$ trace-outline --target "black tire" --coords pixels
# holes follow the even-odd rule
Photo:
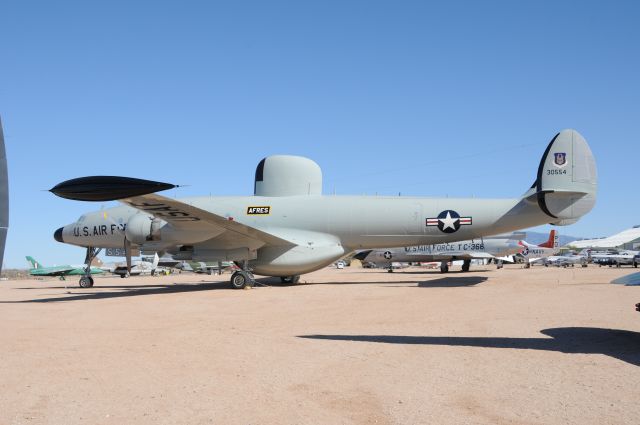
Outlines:
[[[633,267],[636,268],[638,267],[638,263],[634,261],[633,263]]]
[[[441,273],[448,273],[449,270],[448,265],[444,265],[446,266],[441,266],[440,269]]]
[[[82,288],[89,288],[93,287],[94,281],[93,283],[93,278],[90,276],[82,276],[79,281],[79,286]]]
[[[300,275],[295,275],[291,276],[288,276],[280,277],[281,282],[284,284],[294,284],[292,285],[298,284],[300,279]]]
[[[393,273],[393,268],[391,267],[386,271],[389,273]]]
[[[462,272],[469,272],[470,268],[470,261],[465,260],[463,263],[462,268]]]
[[[251,273],[244,271],[237,271],[232,274],[230,281],[231,285],[233,289],[243,289],[247,286],[253,286],[253,276]]]

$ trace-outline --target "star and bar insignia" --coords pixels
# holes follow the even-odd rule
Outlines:
[[[426,226],[437,226],[439,230],[445,233],[453,233],[457,231],[463,225],[472,225],[472,217],[461,217],[456,211],[452,210],[445,210],[440,213],[436,218],[426,218]]]

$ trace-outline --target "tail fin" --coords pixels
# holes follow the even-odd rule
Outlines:
[[[30,256],[26,256],[26,260],[30,263],[32,268],[35,269],[40,269],[44,267],[36,260],[32,257]]]
[[[585,139],[576,130],[563,130],[554,137],[548,146],[540,162],[536,180],[531,189],[526,195],[535,202],[548,217],[551,224],[560,225],[572,224],[592,209],[595,203],[597,188],[597,171],[594,157]]]
[[[538,245],[539,247],[548,248],[558,248],[559,244],[559,237],[557,234],[556,230],[551,230],[547,241],[543,243]]]

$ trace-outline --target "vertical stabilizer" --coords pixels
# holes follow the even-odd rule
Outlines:
[[[540,162],[535,186],[538,205],[543,212],[548,215],[552,224],[565,225],[572,223],[591,210],[595,204],[597,188],[597,171],[594,157],[585,139],[576,130],[563,130],[555,136],[547,148]]]
[[[557,230],[551,230],[547,241],[538,245],[539,247],[548,248],[557,248],[559,245],[559,237],[556,231]]]
[[[8,180],[7,163],[4,142],[4,138],[1,119],[0,120],[0,273],[2,270],[3,260],[9,221],[9,209],[8,186]]]
[[[36,260],[32,257],[30,256],[26,256],[26,259],[32,269],[41,269],[42,267],[42,265]]]

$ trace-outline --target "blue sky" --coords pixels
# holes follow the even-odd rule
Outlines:
[[[308,156],[322,165],[326,193],[443,196],[510,197],[523,193],[534,180],[539,159],[551,137],[561,128],[575,128],[587,138],[598,161],[600,190],[595,210],[576,224],[559,230],[567,235],[603,236],[640,223],[637,167],[640,151],[640,3],[633,1],[437,2],[417,1],[228,2],[194,1],[35,2],[4,1],[0,29],[0,106],[9,161],[11,217],[5,267],[25,267],[24,255],[30,254],[46,264],[82,263],[84,251],[54,242],[52,231],[100,205],[60,200],[44,190],[65,179],[94,174],[123,175],[190,185],[171,195],[218,194],[251,195],[255,165],[266,155],[284,153]]]

